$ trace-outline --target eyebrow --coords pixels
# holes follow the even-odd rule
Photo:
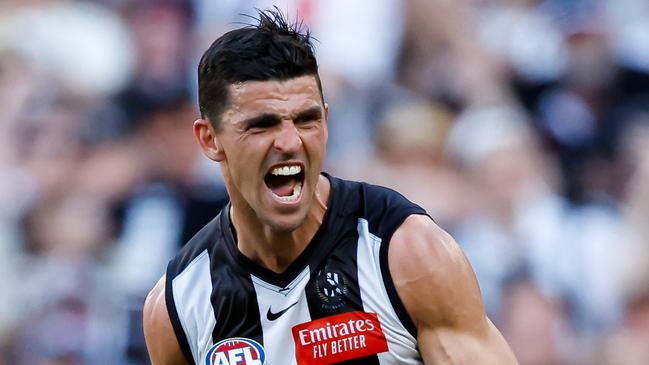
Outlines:
[[[307,108],[307,109],[300,112],[293,118],[295,122],[309,121],[311,120],[320,119],[322,116],[322,108],[319,106],[312,106],[314,107]]]
[[[264,113],[257,116],[241,121],[244,128],[250,128],[257,125],[268,126],[276,124],[280,122],[282,118],[279,114],[273,113]],[[296,122],[299,122],[311,120],[318,119],[322,117],[322,108],[319,106],[313,106],[297,113],[292,119]]]

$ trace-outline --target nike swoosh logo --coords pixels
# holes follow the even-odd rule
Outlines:
[[[278,319],[279,318],[291,308],[297,304],[297,300],[296,302],[290,305],[284,309],[276,313],[272,312],[271,308],[269,306],[266,316],[269,321],[274,321]]]

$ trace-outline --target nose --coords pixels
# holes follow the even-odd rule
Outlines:
[[[302,145],[302,141],[298,131],[292,120],[288,119],[284,119],[281,123],[277,134],[274,141],[274,148],[281,152],[286,153],[292,153],[296,152],[300,149]]]

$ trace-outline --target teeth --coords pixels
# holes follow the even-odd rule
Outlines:
[[[277,175],[288,176],[299,174],[301,171],[301,166],[297,166],[293,165],[294,166],[288,166],[278,167],[274,168],[271,172],[271,174],[277,176]]]
[[[273,193],[274,196],[280,200],[284,202],[292,202],[296,201],[299,197],[301,193],[302,188],[302,184],[303,183],[299,182],[294,186],[292,195],[283,197],[277,195]]]

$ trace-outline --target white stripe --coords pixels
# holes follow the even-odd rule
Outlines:
[[[388,341],[389,352],[378,354],[379,363],[384,365],[411,364],[423,364],[418,353],[416,340],[401,323],[393,307],[386,290],[381,272],[380,257],[381,239],[369,232],[367,220],[359,218],[357,228],[359,236],[357,252],[358,280],[364,311],[377,313],[380,320],[382,329]]]
[[[210,262],[207,249],[198,256],[178,275],[172,281],[173,294],[177,312],[196,364],[203,364],[203,358],[208,350],[213,345],[212,334],[216,321],[210,300],[212,289],[210,275]]]
[[[295,356],[292,357],[291,362],[287,362],[287,354],[295,354],[295,344],[293,340],[291,328],[298,324],[311,321],[305,290],[310,277],[310,270],[308,266],[285,288],[280,288],[251,275],[257,297],[259,312],[263,333],[263,344],[267,357],[266,365],[283,365],[296,364]],[[292,305],[278,320],[270,321],[267,317],[269,307],[274,314]]]

